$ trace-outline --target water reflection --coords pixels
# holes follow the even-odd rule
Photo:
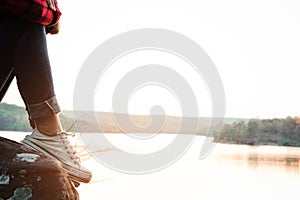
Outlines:
[[[279,167],[283,168],[288,171],[295,172],[299,172],[299,156],[281,155],[270,155],[252,154],[250,153],[248,156],[247,160],[248,162],[248,166],[252,168],[269,167]]]
[[[240,167],[243,166],[252,169],[256,170],[269,168],[284,170],[288,172],[296,173],[300,173],[300,148],[290,147],[268,146],[258,146],[236,145],[221,145],[218,158],[222,160],[222,161],[226,160],[226,162],[234,162],[234,164]]]

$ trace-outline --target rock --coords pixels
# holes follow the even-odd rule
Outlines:
[[[35,200],[57,200],[55,199],[64,200],[75,200],[80,198],[72,182],[64,170],[59,162],[40,153],[22,144],[0,137],[0,200],[28,200],[26,199]]]

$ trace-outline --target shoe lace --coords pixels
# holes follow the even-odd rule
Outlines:
[[[70,142],[68,138],[68,136],[70,136],[74,137],[75,135],[75,133],[71,133],[63,132],[59,134],[60,136],[60,140],[62,144],[63,144],[67,154],[69,155],[71,160],[76,164],[80,165],[80,159],[77,152],[74,148]]]

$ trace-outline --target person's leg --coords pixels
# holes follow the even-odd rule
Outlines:
[[[0,17],[0,96],[0,102],[1,102],[11,82],[15,75],[14,74],[14,70],[13,66],[15,43],[16,45],[15,38],[16,38],[18,33],[14,31],[11,31],[10,27],[10,23],[2,17],[1,19]]]
[[[16,44],[10,43],[7,45],[9,46],[13,45],[13,61],[14,71],[17,78],[18,87],[31,120],[34,121],[34,126],[36,126],[31,135],[27,135],[21,142],[43,153],[60,161],[67,172],[73,180],[81,182],[89,182],[92,176],[91,172],[82,165],[76,151],[70,143],[67,137],[68,133],[64,132],[61,127],[57,114],[60,110],[55,96],[51,71],[48,56],[44,26],[41,25],[19,20],[13,20],[9,22],[10,26],[8,28],[14,33],[18,33],[15,38]]]
[[[55,135],[63,130],[62,128],[57,114],[60,110],[55,96],[52,77],[50,64],[48,56],[45,31],[42,25],[24,21],[21,26],[24,26],[21,36],[16,45],[14,63],[18,87],[21,95],[26,105],[31,120],[39,131],[48,135]],[[20,26],[20,22],[15,24]]]

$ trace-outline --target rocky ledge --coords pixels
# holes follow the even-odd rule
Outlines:
[[[80,198],[72,182],[64,170],[59,162],[44,155],[20,143],[0,137],[0,200],[57,200],[55,199],[64,200],[75,200]]]

